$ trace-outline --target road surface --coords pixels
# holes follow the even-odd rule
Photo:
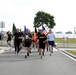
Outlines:
[[[45,54],[41,60],[40,57],[37,51],[37,49],[33,50],[35,49],[33,49],[31,54],[30,55],[26,60],[24,57],[25,53],[24,50],[20,51],[19,55],[14,54],[14,48],[13,50],[9,50],[1,54],[0,55],[0,75],[76,75],[76,61],[75,61],[70,58],[66,56],[62,53],[61,52],[54,49],[54,52],[51,57],[49,54],[50,53],[46,51]]]

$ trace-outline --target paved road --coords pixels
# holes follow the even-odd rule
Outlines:
[[[5,52],[5,53],[0,54],[0,75],[76,75],[76,61],[73,60],[66,56],[60,52],[54,49],[54,54],[53,52],[52,56],[49,56],[49,52],[45,52],[45,57],[44,55],[43,59],[40,59],[40,56],[39,56],[37,51],[36,50],[32,50],[32,53],[29,55],[31,56],[26,59],[24,57],[24,50],[22,50],[19,54],[19,55],[14,54],[14,50],[10,50]]]

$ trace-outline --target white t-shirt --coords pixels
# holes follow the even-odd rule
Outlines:
[[[54,33],[49,33],[47,36],[48,41],[54,41],[55,40],[55,36]]]

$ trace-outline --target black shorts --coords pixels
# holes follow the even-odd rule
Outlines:
[[[30,46],[30,42],[24,42],[24,47],[29,47]]]
[[[54,41],[48,41],[48,44],[52,46],[53,48],[54,46]]]
[[[39,48],[45,49],[45,43],[39,43]]]

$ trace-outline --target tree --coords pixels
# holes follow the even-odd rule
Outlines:
[[[62,34],[62,32],[60,31],[58,32],[55,33],[57,34]]]
[[[66,32],[66,34],[73,34],[71,33],[73,32],[70,31]]]
[[[40,12],[37,12],[36,17],[34,19],[34,27],[39,27],[45,24],[46,26],[46,27],[50,28],[54,28],[55,24],[56,25],[54,20],[54,16],[49,14],[42,11],[38,11]]]

